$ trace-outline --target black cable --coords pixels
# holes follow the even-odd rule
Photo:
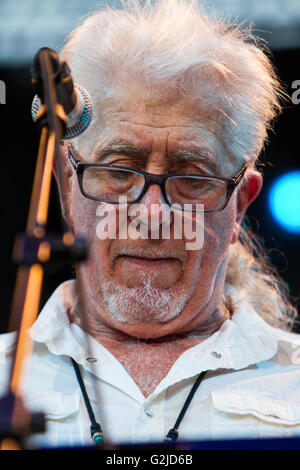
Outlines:
[[[72,358],[70,358],[72,362],[78,382],[83,396],[84,400],[89,416],[91,423],[90,429],[91,431],[91,435],[96,445],[99,446],[103,445],[103,435],[102,430],[100,424],[96,421],[94,413],[85,387],[79,367],[76,361]]]
[[[71,359],[76,375],[85,403],[90,418],[91,424],[91,435],[94,441],[97,446],[103,444],[103,436],[101,426],[96,421],[84,383],[82,377],[79,366],[73,358]],[[179,435],[178,430],[180,424],[195,393],[203,379],[207,371],[203,371],[197,378],[183,406],[175,423],[174,427],[169,430],[164,440],[165,443],[175,443]]]
[[[178,436],[178,429],[181,422],[192,399],[195,393],[203,379],[207,371],[203,371],[198,377],[193,386],[182,408],[173,428],[170,429],[166,436],[165,441],[167,443],[174,442],[177,440]]]

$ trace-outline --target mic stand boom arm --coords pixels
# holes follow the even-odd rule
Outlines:
[[[17,330],[17,335],[7,394],[0,401],[0,441],[6,437],[13,438],[22,443],[23,438],[34,432],[41,432],[45,430],[44,414],[40,413],[30,413],[25,407],[22,399],[20,382],[23,362],[30,345],[28,331],[38,315],[44,271],[43,265],[50,263],[54,257],[68,254],[77,256],[77,260],[84,259],[86,255],[84,242],[75,240],[71,232],[65,233],[61,240],[46,238],[46,230],[51,186],[52,168],[55,159],[57,175],[62,188],[65,188],[59,155],[59,141],[63,138],[66,120],[64,108],[57,101],[55,79],[55,63],[49,49],[41,48],[36,55],[36,61],[39,65],[40,74],[38,78],[34,77],[32,81],[35,86],[42,88],[43,104],[38,113],[37,122],[40,132],[39,146],[26,228],[24,236],[16,240],[13,256],[15,261],[19,262],[17,273],[10,317],[9,331]]]

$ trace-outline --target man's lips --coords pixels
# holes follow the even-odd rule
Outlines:
[[[145,257],[139,256],[125,255],[121,255],[116,259],[122,260],[122,259],[127,263],[135,264],[137,266],[143,266],[154,267],[163,266],[164,264],[178,262],[179,260],[175,258],[171,258],[169,257],[165,258],[159,257]]]
[[[133,247],[129,248],[122,248],[118,250],[113,258],[113,263],[118,259],[125,259],[130,262],[141,263],[165,263],[174,261],[178,261],[183,265],[186,260],[186,253],[182,254],[170,248],[164,249],[160,249],[149,247]]]
[[[165,257],[152,255],[141,256],[143,255],[137,255],[123,254],[119,256],[124,256],[132,258],[142,259],[151,260],[149,261],[154,260],[172,259],[176,259],[173,257]]]

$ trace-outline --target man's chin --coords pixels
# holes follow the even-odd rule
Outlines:
[[[113,280],[102,283],[101,288],[103,299],[112,319],[120,323],[134,324],[141,323],[147,323],[149,324],[158,323],[162,324],[170,321],[180,314],[192,294],[186,289],[182,289],[182,287],[176,286],[166,289],[153,284],[151,281],[142,285],[134,287],[128,287]]]

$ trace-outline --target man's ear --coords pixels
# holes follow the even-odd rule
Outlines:
[[[240,188],[238,188],[237,201],[237,206],[236,219],[232,237],[231,242],[232,244],[237,242],[239,235],[241,223],[248,207],[255,199],[258,195],[262,187],[263,180],[262,176],[259,172],[255,171],[251,171],[245,176],[245,180],[241,184]]]
[[[67,148],[66,144],[62,142],[59,146],[60,175],[58,175],[58,169],[56,165],[56,161],[54,159],[53,168],[53,173],[57,183],[59,194],[61,209],[63,217],[71,230],[73,230],[73,222],[71,201],[72,181],[71,177],[72,175],[72,170],[68,162]]]

